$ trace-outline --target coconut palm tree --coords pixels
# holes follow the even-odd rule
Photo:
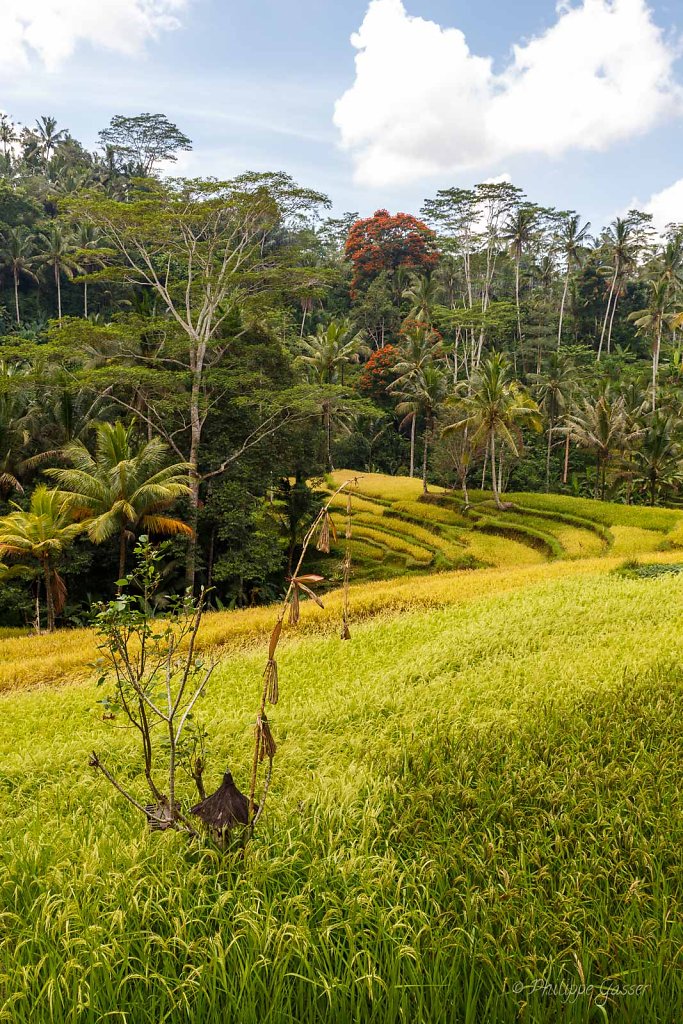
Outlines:
[[[60,485],[60,493],[77,519],[87,521],[87,534],[93,543],[99,544],[117,535],[119,539],[119,579],[124,575],[128,540],[139,530],[160,535],[192,535],[192,529],[180,519],[164,514],[177,500],[190,494],[187,477],[189,467],[183,463],[166,465],[169,449],[158,437],[137,445],[134,441],[134,425],[94,423],[96,435],[94,456],[82,441],[76,440],[63,448],[63,457],[72,464],[72,468],[51,468],[44,471]]]
[[[662,339],[665,327],[671,326],[676,322],[676,318],[669,310],[669,284],[666,279],[661,278],[650,283],[650,303],[646,308],[632,313],[629,317],[635,324],[639,332],[650,339],[652,354],[652,412],[656,410],[657,385]]]
[[[79,268],[74,256],[73,240],[69,231],[61,224],[54,221],[47,230],[39,233],[36,237],[38,251],[33,258],[33,262],[52,269],[56,288],[58,321],[62,321],[61,279],[63,275],[70,281]]]
[[[0,361],[0,500],[6,501],[13,492],[23,493],[22,479],[29,467],[26,450],[32,436],[35,432],[38,419],[38,409],[30,398],[29,376],[33,370],[25,364],[13,364]]]
[[[81,273],[87,273],[103,266],[103,260],[96,255],[96,251],[101,249],[104,240],[96,227],[90,224],[84,223],[78,225],[73,236],[73,240],[76,250],[74,255],[79,264],[78,268]],[[87,320],[88,314],[88,279],[83,277],[83,315]]]
[[[651,505],[655,505],[658,497],[665,491],[671,491],[678,487],[683,479],[681,471],[681,421],[672,415],[656,412],[649,419],[642,434],[638,447],[631,452],[626,471],[632,485],[646,493]]]
[[[558,350],[561,346],[564,314],[570,279],[572,270],[581,264],[584,246],[589,240],[590,221],[581,226],[579,214],[572,214],[565,221],[558,239],[560,251],[565,261],[565,277],[560,309],[558,332]]]
[[[568,411],[571,407],[578,382],[576,368],[572,360],[555,351],[550,355],[545,372],[531,376],[536,385],[538,403],[548,422],[548,438],[546,456],[546,492],[550,491],[550,470],[553,435],[558,422]]]
[[[413,275],[410,280],[410,286],[403,294],[403,298],[408,300],[411,304],[408,317],[431,326],[434,308],[438,301],[441,287],[436,277],[432,275]]]
[[[348,320],[333,320],[326,326],[319,326],[315,335],[311,335],[301,341],[303,353],[300,357],[301,361],[309,370],[310,374],[318,384],[333,384],[343,380],[344,367],[352,362],[356,362],[364,347],[362,332],[355,331]]]
[[[609,463],[615,453],[624,450],[628,444],[640,436],[642,430],[631,423],[627,414],[623,395],[614,396],[607,390],[595,400],[588,398],[584,399],[580,407],[567,417],[566,425],[562,430],[567,430],[578,445],[592,453],[596,461],[596,473],[595,498],[604,500],[605,496],[607,471]]]
[[[410,438],[410,477],[414,478],[416,431],[417,419],[419,412],[419,403],[411,403],[412,392],[409,382],[412,377],[419,373],[439,355],[440,338],[425,322],[406,320],[401,330],[400,358],[393,368],[395,379],[389,387],[389,393],[398,395],[402,400],[405,414],[401,427],[410,422],[411,427]]]
[[[303,353],[300,360],[308,370],[309,377],[318,384],[331,385],[339,382],[344,384],[344,368],[352,362],[356,362],[365,348],[363,333],[354,330],[348,320],[333,320],[326,326],[319,326],[315,335],[310,336],[300,342]],[[332,423],[333,401],[330,397],[323,399],[322,406],[323,423],[326,440],[326,459],[328,468],[332,469]]]
[[[607,352],[611,352],[611,336],[619,296],[622,288],[624,275],[632,268],[636,261],[639,245],[634,222],[629,217],[623,218],[617,217],[604,233],[603,243],[612,265],[611,277],[607,303],[597,356],[600,361],[606,334],[607,338]]]
[[[35,123],[35,127],[31,131],[31,135],[35,140],[38,148],[48,165],[55,149],[69,137],[67,129],[58,129],[56,118],[49,116],[41,116]]]
[[[427,494],[427,473],[429,444],[433,435],[437,412],[448,396],[448,383],[446,375],[432,363],[427,363],[411,375],[404,377],[402,387],[398,393],[402,396],[402,400],[397,406],[397,413],[412,416],[413,424],[420,413],[424,419],[423,452],[422,482],[423,492]]]
[[[8,227],[4,229],[1,238],[0,261],[12,274],[14,289],[15,311],[16,322],[19,326],[21,322],[19,294],[19,285],[21,277],[37,282],[36,275],[30,270],[33,254],[33,235],[26,227]]]
[[[501,238],[508,243],[509,252],[513,259],[515,268],[515,296],[517,315],[518,341],[522,341],[522,333],[520,299],[520,275],[521,261],[524,250],[530,243],[533,237],[538,215],[538,209],[530,204],[522,204],[510,215],[503,228]]]
[[[18,140],[16,127],[6,114],[3,112],[0,116],[0,143],[3,149],[3,156],[9,161],[12,147]]]
[[[62,611],[66,598],[66,586],[56,567],[61,554],[88,524],[75,522],[73,512],[63,495],[40,484],[33,491],[28,512],[13,502],[14,511],[0,520],[0,557],[25,562],[37,561],[43,576],[46,598],[48,631],[54,631],[56,616]]]
[[[502,353],[494,353],[481,364],[471,380],[471,390],[458,401],[455,421],[444,428],[445,435],[454,430],[467,430],[472,448],[485,444],[490,458],[493,494],[496,505],[499,509],[503,509],[496,469],[496,440],[508,447],[515,457],[519,455],[521,444],[521,425],[526,424],[541,430],[541,421],[537,404],[527,395],[519,382],[513,378],[508,360]]]

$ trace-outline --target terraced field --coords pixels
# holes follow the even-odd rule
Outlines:
[[[683,547],[683,511],[620,505],[564,496],[520,493],[506,496],[506,509],[499,510],[488,492],[472,492],[470,508],[465,508],[460,494],[434,487],[423,497],[421,481],[366,473],[352,488],[351,514],[356,578],[365,579],[389,577],[411,571],[522,566],[558,559],[584,559],[609,555],[630,558]],[[347,498],[341,494],[333,500],[338,537],[343,537]],[[325,483],[329,492],[354,475],[353,471],[339,470],[331,474]],[[340,539],[330,554],[339,559],[343,544]]]

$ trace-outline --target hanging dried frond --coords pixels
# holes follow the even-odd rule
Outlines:
[[[321,518],[321,524],[317,544],[316,546],[318,551],[328,554],[330,553],[330,537],[337,541],[337,534],[334,522],[328,510],[325,510]]]
[[[282,630],[282,617],[280,617],[277,622],[271,634],[268,655],[268,660],[271,661],[274,659],[275,652],[279,641]]]
[[[258,758],[261,763],[267,757],[270,761],[274,758],[277,748],[269,726],[268,720],[265,714],[258,714],[255,730],[255,735],[258,743],[259,751]]]
[[[278,673],[277,662],[272,658],[268,660],[264,673],[265,687],[268,701],[273,705],[277,704],[279,695],[278,684]]]
[[[300,597],[301,593],[307,594],[319,607],[324,608],[322,601],[307,584],[323,581],[324,577],[319,575],[311,574],[296,577],[293,577],[291,581],[292,586],[291,593],[289,600],[289,623],[294,626],[298,623],[300,616]]]
[[[323,602],[307,584],[316,583],[323,581],[325,577],[314,574],[309,574],[294,578],[293,581],[295,588],[307,594],[320,608],[324,608]]]
[[[299,588],[294,584],[291,595],[289,609],[289,624],[293,626],[298,624],[300,613]]]

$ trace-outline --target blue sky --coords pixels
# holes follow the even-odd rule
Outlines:
[[[627,208],[636,197],[644,205],[656,196],[652,209],[660,219],[683,219],[683,163],[680,37],[683,32],[683,7],[678,0],[645,5],[645,0],[573,0],[574,19],[547,0],[376,0],[368,20],[367,0],[99,0],[2,0],[0,15],[0,106],[23,124],[50,113],[90,146],[114,113],[164,112],[194,139],[194,151],[178,165],[182,173],[229,176],[247,168],[288,170],[301,182],[329,193],[336,210],[371,212],[379,206],[415,211],[438,188],[507,175],[537,202],[578,209],[597,226]],[[363,71],[356,73],[351,35],[363,27]],[[608,79],[618,99],[600,108],[600,80]],[[576,52],[564,68],[556,60],[557,49]],[[596,67],[580,69],[584,49],[590,49]],[[581,110],[567,98],[576,88],[586,100]],[[515,60],[512,46],[524,47],[534,38],[537,43]],[[334,120],[335,102],[350,93]],[[549,96],[547,107],[538,106],[541,94]],[[476,126],[487,120],[485,136]]]

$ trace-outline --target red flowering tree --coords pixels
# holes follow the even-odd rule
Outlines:
[[[359,388],[362,393],[377,400],[385,399],[387,387],[395,378],[394,368],[400,358],[400,353],[394,345],[386,345],[375,351],[366,362],[359,383]]]
[[[436,250],[436,235],[426,224],[411,215],[403,213],[392,215],[383,209],[375,212],[372,217],[356,221],[350,229],[345,246],[346,256],[352,261],[354,268],[352,284],[352,294],[384,270],[391,272],[401,267],[411,271],[427,271],[433,268],[439,259]]]

